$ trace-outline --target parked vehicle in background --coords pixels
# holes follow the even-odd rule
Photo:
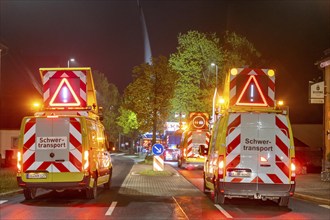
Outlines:
[[[209,116],[207,113],[197,112],[190,112],[187,124],[188,126],[186,130],[182,134],[182,135],[179,147],[180,151],[180,155],[179,159],[178,166],[186,168],[189,167],[198,167],[200,168],[204,166],[205,159],[203,154],[201,154],[200,150],[203,145],[206,149],[209,144],[210,135],[209,128]]]

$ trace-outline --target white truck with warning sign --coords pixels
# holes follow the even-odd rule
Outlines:
[[[214,202],[220,204],[225,203],[225,199],[238,197],[239,198],[250,198],[266,200],[267,199],[276,200],[280,206],[288,206],[289,201],[289,197],[293,195],[295,188],[295,152],[292,132],[287,110],[276,105],[275,98],[275,74],[273,70],[267,69],[255,69],[243,68],[241,69],[233,69],[229,75],[225,86],[226,102],[222,107],[221,113],[212,130],[212,134],[209,147],[207,151],[203,174],[204,184],[204,190],[210,190],[214,191]]]
[[[187,125],[188,125],[187,129],[183,132],[179,147],[180,151],[179,159],[178,164],[179,167],[203,167],[205,159],[203,154],[201,154],[201,148],[207,148],[209,141],[210,137],[209,126],[209,116],[207,113],[199,112],[191,112],[189,115]]]
[[[23,188],[24,195],[27,200],[36,198],[37,189],[41,188],[55,190],[76,189],[85,192],[87,198],[91,199],[97,197],[97,188],[101,185],[108,189],[111,183],[112,169],[112,164],[109,150],[109,143],[106,136],[104,127],[100,120],[91,70],[90,68],[41,68],[40,72],[43,84],[44,111],[36,112],[34,116],[24,117],[22,121],[17,156],[17,177],[18,185]]]

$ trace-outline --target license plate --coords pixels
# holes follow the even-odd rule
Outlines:
[[[26,175],[27,179],[45,179],[47,178],[47,174],[45,173],[27,173]]]
[[[172,160],[174,158],[171,156],[166,156],[166,160]]]
[[[251,173],[250,172],[242,171],[232,171],[228,173],[228,176],[233,177],[250,177],[251,175]]]

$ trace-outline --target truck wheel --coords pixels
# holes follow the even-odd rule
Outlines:
[[[279,206],[284,207],[288,207],[289,199],[289,197],[287,196],[282,196],[284,197],[280,197],[278,202]]]
[[[94,179],[93,186],[92,188],[87,188],[86,191],[86,198],[89,199],[95,199],[97,196],[97,179]]]
[[[205,173],[203,171],[203,188],[202,188],[204,193],[205,193],[209,190],[210,190],[206,185],[205,177]]]
[[[112,180],[111,182],[112,174],[112,167],[109,171],[109,180],[104,184],[104,188],[106,189],[110,189],[111,185]]]
[[[35,188],[33,188],[29,189],[31,188],[25,188],[23,191],[24,196],[26,200],[31,200],[35,199],[36,195],[36,193],[37,189]]]
[[[216,181],[214,184],[214,203],[217,204],[224,204],[225,202],[225,198],[224,194],[220,192],[220,186],[219,181]]]
[[[182,168],[182,160],[181,156],[178,160],[178,167],[181,168]]]

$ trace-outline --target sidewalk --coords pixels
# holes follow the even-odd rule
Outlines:
[[[150,178],[137,174],[141,171],[148,169],[152,169],[152,165],[138,164],[136,163],[132,168],[130,173],[127,177],[124,184],[128,184],[129,189],[136,188],[130,192],[134,194],[145,193],[153,194],[158,196],[171,194],[177,194],[181,187],[189,187],[189,181],[179,174],[171,165],[165,164],[165,170],[170,171],[174,175],[165,177],[156,177]],[[294,197],[323,204],[330,205],[330,182],[321,181],[321,177],[320,174],[306,174],[304,175],[299,175],[295,178],[297,179],[296,186]],[[145,188],[148,190],[145,192],[138,192]],[[123,188],[127,190],[127,185]],[[144,186],[145,183],[148,186]]]
[[[328,205],[330,205],[330,182],[327,182],[321,181],[321,174],[306,174],[304,175],[297,175],[296,180],[296,188],[295,192],[294,197],[316,202]]]

